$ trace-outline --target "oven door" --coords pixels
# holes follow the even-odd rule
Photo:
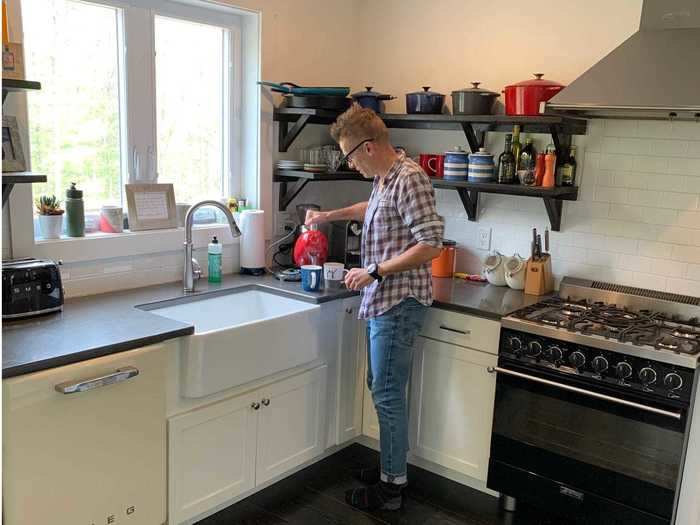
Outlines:
[[[574,375],[562,378],[564,374],[538,369],[534,371],[502,357],[497,368],[497,383],[488,487],[508,495],[544,505],[549,509],[574,516],[600,514],[600,523],[669,523],[681,458],[687,407],[674,400],[660,402],[641,393],[624,392],[625,387],[594,385]]]

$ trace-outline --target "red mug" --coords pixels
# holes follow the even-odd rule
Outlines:
[[[435,174],[434,176],[438,178],[442,178],[444,175],[444,169],[445,155],[439,154],[441,155],[435,155]]]
[[[437,155],[433,154],[420,154],[419,159],[419,163],[424,170],[428,176],[436,177]]]

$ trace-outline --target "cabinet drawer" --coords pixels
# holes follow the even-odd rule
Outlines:
[[[430,308],[426,317],[421,334],[426,337],[453,344],[471,348],[494,354],[498,354],[498,348],[500,329],[500,322],[434,308]]]

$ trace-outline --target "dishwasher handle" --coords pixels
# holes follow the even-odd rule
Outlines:
[[[106,375],[93,378],[76,381],[71,381],[65,382],[55,385],[55,390],[63,394],[70,394],[83,392],[113,384],[123,382],[137,376],[140,372],[137,368],[130,366],[118,369],[114,372]]]

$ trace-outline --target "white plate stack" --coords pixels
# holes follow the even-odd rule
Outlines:
[[[328,167],[327,164],[326,164],[305,163],[303,166],[304,171],[313,172],[320,173],[318,172],[323,172],[327,171]]]
[[[282,170],[304,170],[304,162],[296,160],[286,160],[282,159],[277,161],[277,169]]]

